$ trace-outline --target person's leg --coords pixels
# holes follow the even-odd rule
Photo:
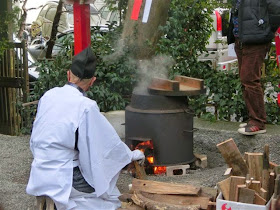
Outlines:
[[[248,111],[249,117],[249,124],[257,126],[260,129],[265,129],[266,116],[264,104],[263,90],[260,83],[261,77],[261,68],[266,54],[270,48],[270,44],[263,44],[259,45],[243,45],[242,48],[237,48],[236,51],[238,58],[241,62],[239,62],[239,72],[240,78],[243,88],[243,95],[246,106]]]

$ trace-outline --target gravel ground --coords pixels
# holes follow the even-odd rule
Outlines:
[[[208,166],[206,169],[190,170],[188,174],[184,176],[169,177],[165,176],[156,176],[152,175],[148,176],[150,180],[154,180],[167,182],[188,183],[199,186],[204,186],[213,188],[220,180],[224,179],[223,174],[226,168],[224,161],[217,149],[216,144],[233,137],[241,153],[248,152],[262,152],[264,144],[269,143],[270,146],[271,160],[280,164],[279,134],[275,134],[271,135],[267,134],[261,135],[254,137],[245,137],[236,133],[235,131],[222,130],[221,128],[211,129],[206,129],[203,127],[194,133],[194,153],[206,154],[208,158]],[[33,209],[34,197],[30,196],[25,193],[25,190],[29,175],[30,167],[32,160],[32,156],[29,147],[29,136],[21,136],[15,137],[0,134],[0,156],[1,160],[0,165],[0,182],[1,186],[0,191],[0,209],[11,210],[29,210]],[[132,176],[123,169],[117,184],[121,192],[128,192],[128,186],[132,180]],[[279,127],[275,127],[277,130]]]

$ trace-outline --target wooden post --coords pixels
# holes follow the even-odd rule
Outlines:
[[[248,172],[248,168],[240,152],[232,138],[230,139],[225,141],[221,143],[217,144],[217,146],[223,157],[230,168],[232,168],[232,174],[236,176],[246,176]]]

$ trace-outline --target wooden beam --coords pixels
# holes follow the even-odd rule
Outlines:
[[[217,144],[217,147],[221,153],[225,161],[230,168],[232,168],[232,174],[236,176],[246,176],[246,175],[248,172],[248,168],[242,156],[233,139],[232,138],[230,139],[225,141],[221,143]]]
[[[200,187],[196,187],[192,185],[182,184],[177,184],[162,182],[153,181],[149,180],[145,180],[133,179],[132,184],[132,190],[135,191],[139,191],[151,193],[160,194],[173,194],[192,195],[198,195],[201,189]]]

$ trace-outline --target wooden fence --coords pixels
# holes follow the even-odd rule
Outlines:
[[[18,135],[23,124],[26,119],[21,110],[22,110],[20,104],[27,102],[27,99],[29,92],[28,60],[27,55],[26,43],[24,41],[20,43],[10,43],[10,48],[4,51],[0,56],[0,133],[10,135]]]

